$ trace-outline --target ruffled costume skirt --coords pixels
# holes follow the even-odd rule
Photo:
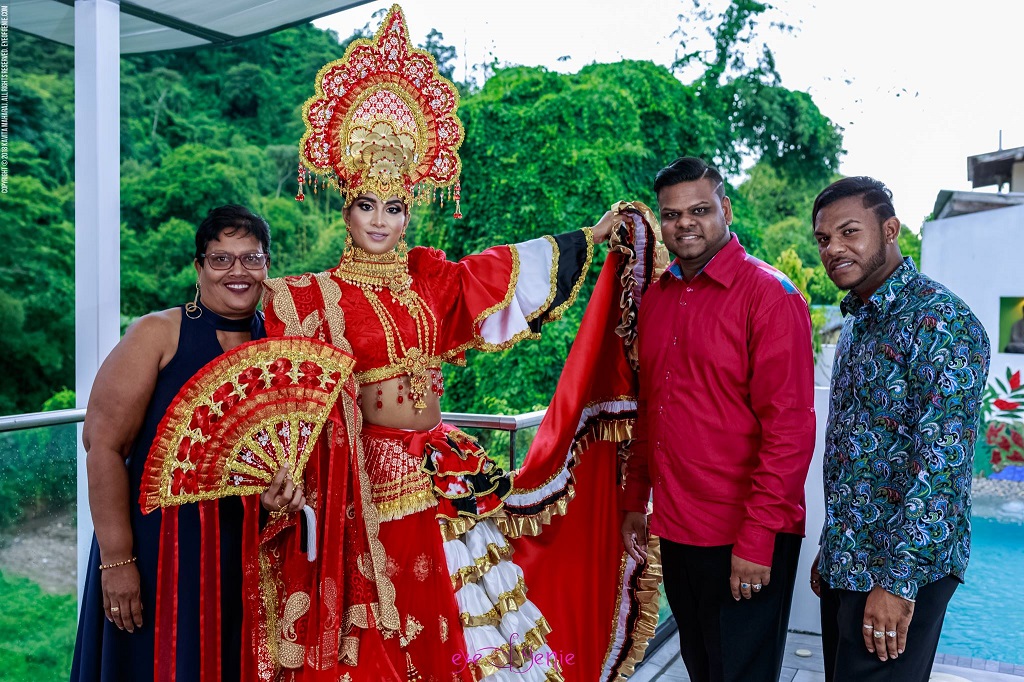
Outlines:
[[[503,514],[504,500],[512,490],[510,477],[493,463],[472,437],[444,423],[425,433],[364,424],[361,436],[372,499],[381,521],[379,537],[387,555],[387,572],[395,588],[395,601],[403,631],[385,641],[385,648],[396,669],[419,675],[425,680],[473,680],[531,682],[562,681],[558,657],[545,642],[551,626],[529,598],[522,569],[514,563],[513,549],[494,521]],[[361,679],[352,667],[352,680]]]

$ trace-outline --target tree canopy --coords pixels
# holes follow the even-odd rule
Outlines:
[[[689,61],[701,74],[686,83],[670,68],[643,61],[592,64],[571,75],[525,65],[489,68],[484,83],[463,83],[460,113],[466,128],[462,182],[463,220],[453,220],[449,204],[415,208],[411,241],[440,247],[453,259],[498,243],[519,241],[592,224],[617,199],[637,199],[656,206],[650,187],[656,171],[680,155],[701,156],[719,164],[734,182],[735,230],[749,251],[771,262],[795,256],[805,268],[820,270],[809,228],[809,201],[835,174],[841,150],[841,131],[821,113],[807,94],[782,88],[768,51],[751,67],[734,57],[763,4],[738,1],[708,24],[717,45],[712,54]],[[305,203],[294,202],[302,103],[312,94],[314,77],[322,64],[341,57],[349,40],[370,35],[370,26],[345,39],[306,24],[227,48],[125,57],[121,63],[121,251],[122,313],[126,320],[191,299],[194,228],[212,206],[243,203],[267,217],[272,229],[273,275],[325,269],[335,264],[343,248],[344,230],[337,193],[307,191]],[[13,362],[0,387],[0,412],[33,411],[74,381],[73,214],[73,58],[70,50],[17,33],[18,50],[11,50],[11,192],[0,199],[5,219],[0,225],[0,307],[9,325],[0,345]],[[542,406],[550,397],[582,314],[582,302],[548,328],[542,341],[501,353],[471,356],[468,368],[450,370],[445,409],[510,413]],[[457,54],[438,31],[431,31],[424,47],[437,56],[441,69],[451,74]],[[815,302],[833,302],[835,295],[814,271],[805,284]]]

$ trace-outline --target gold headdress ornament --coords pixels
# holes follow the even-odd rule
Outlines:
[[[299,192],[296,198],[302,201],[306,171],[324,177],[344,195],[347,203],[360,193],[373,192],[383,200],[396,195],[411,204],[414,200],[431,201],[436,190],[449,189],[456,202],[455,218],[461,218],[459,177],[461,166],[458,150],[464,138],[464,129],[456,113],[460,96],[453,83],[439,74],[432,55],[411,45],[401,7],[394,4],[372,40],[354,40],[343,58],[327,64],[318,73],[315,84],[316,94],[302,106],[307,129],[300,143]]]

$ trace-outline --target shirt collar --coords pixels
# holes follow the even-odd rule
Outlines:
[[[902,263],[871,296],[867,302],[863,301],[855,292],[850,291],[842,301],[840,307],[843,315],[858,314],[870,306],[878,310],[880,314],[885,314],[899,295],[903,288],[917,277],[919,273],[911,257],[905,257]]]
[[[732,233],[728,242],[697,274],[705,274],[725,287],[729,287],[735,278],[739,265],[746,257],[746,251],[739,242],[736,234]],[[683,279],[681,266],[678,258],[675,258],[663,276],[672,276],[679,280]]]

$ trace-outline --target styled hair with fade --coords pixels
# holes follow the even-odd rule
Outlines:
[[[680,157],[659,171],[656,176],[653,189],[656,195],[663,188],[681,183],[697,181],[703,179],[709,180],[715,188],[715,192],[720,198],[724,198],[724,179],[718,170],[700,158],[692,157]]]
[[[815,223],[816,218],[820,210],[844,198],[858,196],[862,196],[862,206],[873,211],[881,224],[890,218],[896,215],[892,200],[892,192],[880,181],[867,176],[854,176],[842,179],[833,183],[827,187],[816,197],[812,210],[812,227]]]

